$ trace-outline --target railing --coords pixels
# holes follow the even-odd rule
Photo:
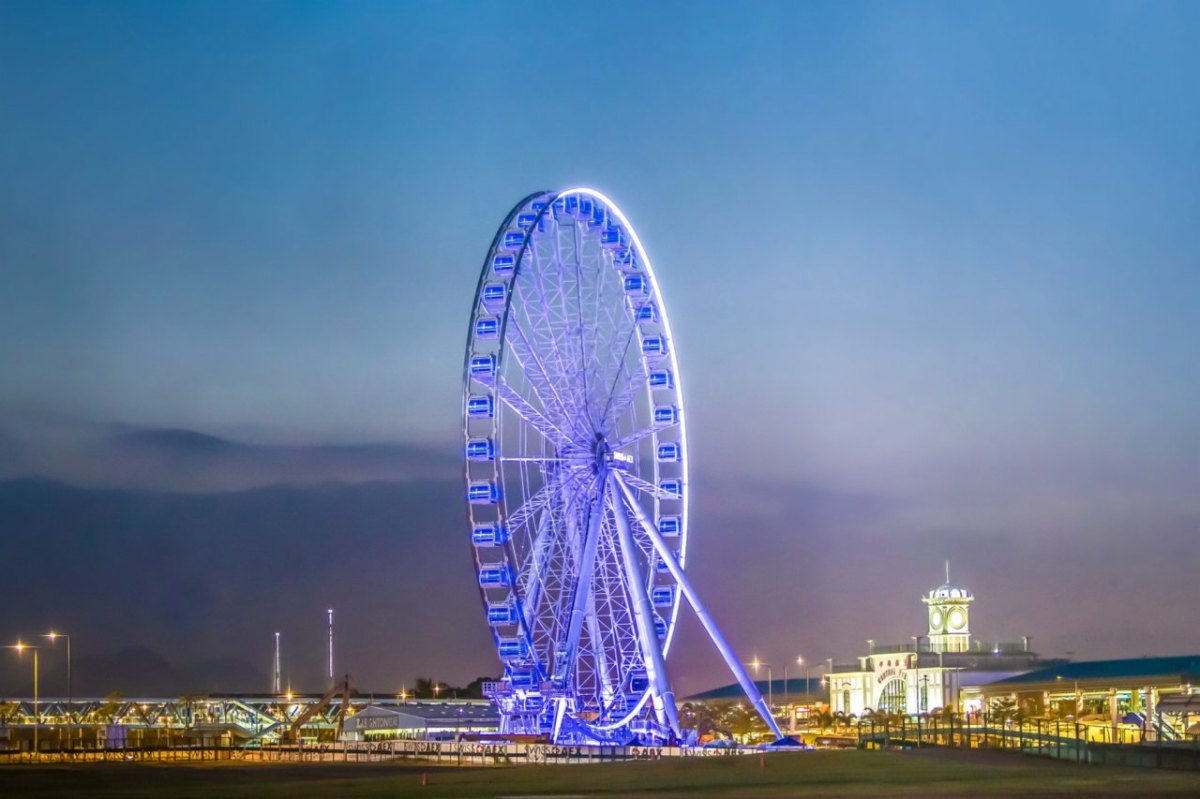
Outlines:
[[[248,748],[237,746],[195,746],[164,748],[133,748],[46,750],[40,752],[0,750],[0,763],[28,764],[111,762],[190,762],[213,761],[338,763],[367,763],[401,760],[410,760],[447,765],[479,766],[527,763],[548,764],[578,764],[612,761],[729,757],[762,752],[759,748],[745,747],[714,748],[651,746],[577,746],[530,743],[517,744],[404,740],[373,742],[335,742],[303,745],[276,745]]]
[[[1078,722],[1070,720],[1046,719],[1017,720],[985,715],[974,717],[916,717],[860,722],[857,728],[859,746],[865,748],[910,748],[935,747],[1012,750],[1035,755],[1085,762],[1200,770],[1200,736],[1183,737],[1177,731],[1171,736],[1142,729],[1133,725]]]

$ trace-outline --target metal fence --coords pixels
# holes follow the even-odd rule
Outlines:
[[[612,761],[729,757],[761,752],[758,748],[740,747],[719,748],[650,746],[577,746],[528,743],[520,744],[390,740],[375,742],[344,742],[303,745],[225,746],[196,746],[137,748],[111,748],[44,750],[36,754],[29,751],[0,751],[0,763],[44,764],[49,763],[233,761],[254,762],[357,763],[409,761],[446,765],[513,765],[526,763],[547,764],[576,764]]]
[[[1010,750],[1033,755],[1090,763],[1200,770],[1200,736],[1182,737],[1170,740],[1130,725],[1091,723],[1052,719],[1015,720],[1006,718],[989,718],[986,714],[980,717],[906,718],[895,720],[860,722],[857,729],[859,745],[865,748],[904,748],[937,747]]]

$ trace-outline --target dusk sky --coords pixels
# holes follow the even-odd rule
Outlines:
[[[285,627],[296,680],[319,680],[321,611],[339,606],[345,668],[383,691],[425,674],[460,683],[498,670],[475,587],[458,477],[462,351],[479,265],[506,210],[533,190],[592,184],[623,207],[654,260],[672,320],[688,406],[695,503],[689,569],[738,653],[778,661],[860,655],[867,639],[902,642],[925,629],[919,595],[941,581],[944,558],[976,595],[971,631],[989,640],[1031,634],[1044,654],[1094,657],[1200,652],[1200,138],[1200,5],[1192,3],[191,3],[5,2],[0,13],[0,480],[41,476],[97,496],[66,515],[61,495],[0,483],[0,555],[8,580],[0,637],[74,625],[82,655],[143,644],[175,663],[236,656],[267,672],[271,632]],[[731,681],[687,610],[679,644],[667,662],[683,693]],[[231,579],[205,538],[239,531],[238,558],[287,549],[287,560]],[[321,502],[323,526],[292,537],[287,526],[309,502]],[[148,563],[137,536],[181,536]],[[244,492],[291,485],[270,511]],[[215,456],[205,441],[160,430],[189,430],[228,441]],[[84,596],[77,580],[100,562],[106,572]],[[390,491],[375,504],[354,491]]]

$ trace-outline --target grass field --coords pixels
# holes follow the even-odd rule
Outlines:
[[[1079,765],[1011,754],[950,751],[905,752],[826,751],[698,760],[671,760],[576,766],[527,766],[480,768],[424,767],[412,764],[106,764],[0,767],[0,795],[52,797],[279,797],[289,799],[316,797],[546,797],[654,797],[658,799],[722,797],[971,797],[1025,797],[1059,795],[1109,797],[1200,797],[1200,774]]]

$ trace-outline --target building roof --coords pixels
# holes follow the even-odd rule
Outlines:
[[[441,723],[454,723],[458,721],[498,721],[498,712],[492,703],[483,704],[447,703],[436,704],[373,704],[356,713],[354,717],[391,716],[406,716],[432,724]]]
[[[797,678],[755,681],[754,684],[765,698],[771,692],[778,699],[788,694],[801,695],[823,695],[826,689],[820,677],[806,678]],[[745,698],[745,692],[737,682],[685,697],[685,700],[703,701],[720,700],[733,700]]]
[[[1090,661],[1068,662],[1032,671],[989,684],[991,686],[1015,686],[1055,682],[1059,680],[1101,680],[1137,677],[1173,679],[1178,678],[1179,682],[1200,681],[1200,654],[1192,655]]]

